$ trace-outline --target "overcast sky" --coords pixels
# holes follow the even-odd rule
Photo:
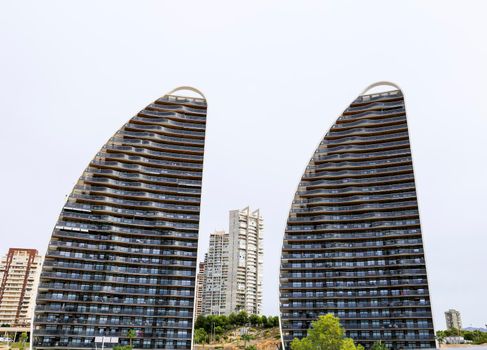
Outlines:
[[[317,144],[345,107],[370,83],[384,79],[399,83],[405,94],[436,328],[445,328],[443,312],[451,307],[461,311],[465,326],[481,326],[487,323],[487,223],[486,219],[487,169],[487,105],[486,101],[487,61],[487,2],[400,1],[220,1],[43,1],[1,1],[0,6],[0,67],[1,149],[0,254],[12,246],[38,248],[43,254],[65,198],[92,157],[118,128],[147,104],[179,85],[191,85],[203,90],[209,102],[200,235],[200,257],[207,248],[208,234],[215,229],[228,228],[228,210],[245,207],[260,208],[265,218],[265,248],[264,313],[278,313],[278,274],[281,243],[289,207],[299,180]]]

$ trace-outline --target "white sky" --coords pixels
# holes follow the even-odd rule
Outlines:
[[[445,328],[443,313],[448,307],[461,310],[465,326],[482,326],[487,322],[486,193],[487,106],[486,102],[487,60],[487,2],[410,1],[228,1],[54,1],[36,1],[1,1],[0,6],[0,144],[2,152],[1,191],[0,254],[13,246],[34,247],[44,252],[65,198],[94,154],[119,127],[147,104],[177,86],[190,84],[204,91],[209,102],[201,226],[200,255],[206,250],[208,233],[215,229],[227,227],[228,210],[247,206],[259,207],[265,217],[265,272],[264,313],[278,314],[278,268],[283,231],[296,186],[315,147],[342,110],[370,83],[381,80],[395,81],[405,92],[436,328]]]

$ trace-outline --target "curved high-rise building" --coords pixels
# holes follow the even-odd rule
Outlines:
[[[320,143],[304,172],[293,201],[286,227],[282,251],[280,277],[280,306],[283,341],[288,350],[291,339],[304,337],[311,322],[320,315],[331,313],[339,317],[348,337],[369,348],[374,341],[382,340],[390,349],[435,348],[435,342],[425,261],[406,114],[403,93],[390,82],[381,85],[393,85],[397,90],[359,96],[339,117]]]
[[[191,349],[200,205],[207,104],[203,95],[193,88],[183,87],[175,90],[149,105],[132,118],[102,147],[80,177],[62,210],[53,232],[41,274],[34,323],[34,349],[92,349],[133,342],[134,348],[153,349]],[[197,98],[175,95],[177,90],[191,90],[202,96]]]

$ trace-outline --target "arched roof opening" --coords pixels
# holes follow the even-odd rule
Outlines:
[[[401,88],[396,84],[392,82],[386,81],[380,81],[370,85],[366,88],[364,90],[360,95],[367,95],[380,94],[398,90],[401,91]]]
[[[193,87],[187,86],[181,86],[174,89],[167,93],[167,95],[170,95],[179,97],[194,98],[207,100],[203,93],[199,90]]]

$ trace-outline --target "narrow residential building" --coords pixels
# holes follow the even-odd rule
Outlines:
[[[224,231],[216,231],[210,234],[209,245],[208,252],[204,263],[205,267],[203,287],[203,292],[202,313],[206,315],[222,315],[226,314],[226,295],[225,291],[228,279],[228,234]]]
[[[197,317],[203,313],[203,298],[204,282],[205,266],[207,258],[207,254],[206,253],[204,262],[200,262],[196,279],[196,291],[195,312],[195,317]]]
[[[309,161],[294,197],[285,229],[280,272],[280,312],[282,333],[285,349],[289,349],[292,339],[305,337],[310,324],[320,316],[329,313],[339,317],[347,336],[369,349],[375,341],[382,341],[388,349],[405,349],[436,348],[424,250],[404,96],[395,84],[380,82],[372,85],[352,102],[327,132]],[[366,94],[371,88],[383,88],[379,93]]]
[[[461,330],[462,326],[461,315],[459,311],[452,309],[449,310],[445,312],[445,317],[447,329],[456,329]]]
[[[261,315],[262,304],[263,264],[263,220],[259,210],[252,211],[249,207],[239,210],[234,210],[230,211],[229,224],[229,255],[228,284],[226,290],[226,313],[245,311],[249,314]]]
[[[35,249],[14,248],[10,248],[5,256],[0,260],[0,324],[15,327],[30,327],[33,315],[36,294],[42,262],[42,258]]]

